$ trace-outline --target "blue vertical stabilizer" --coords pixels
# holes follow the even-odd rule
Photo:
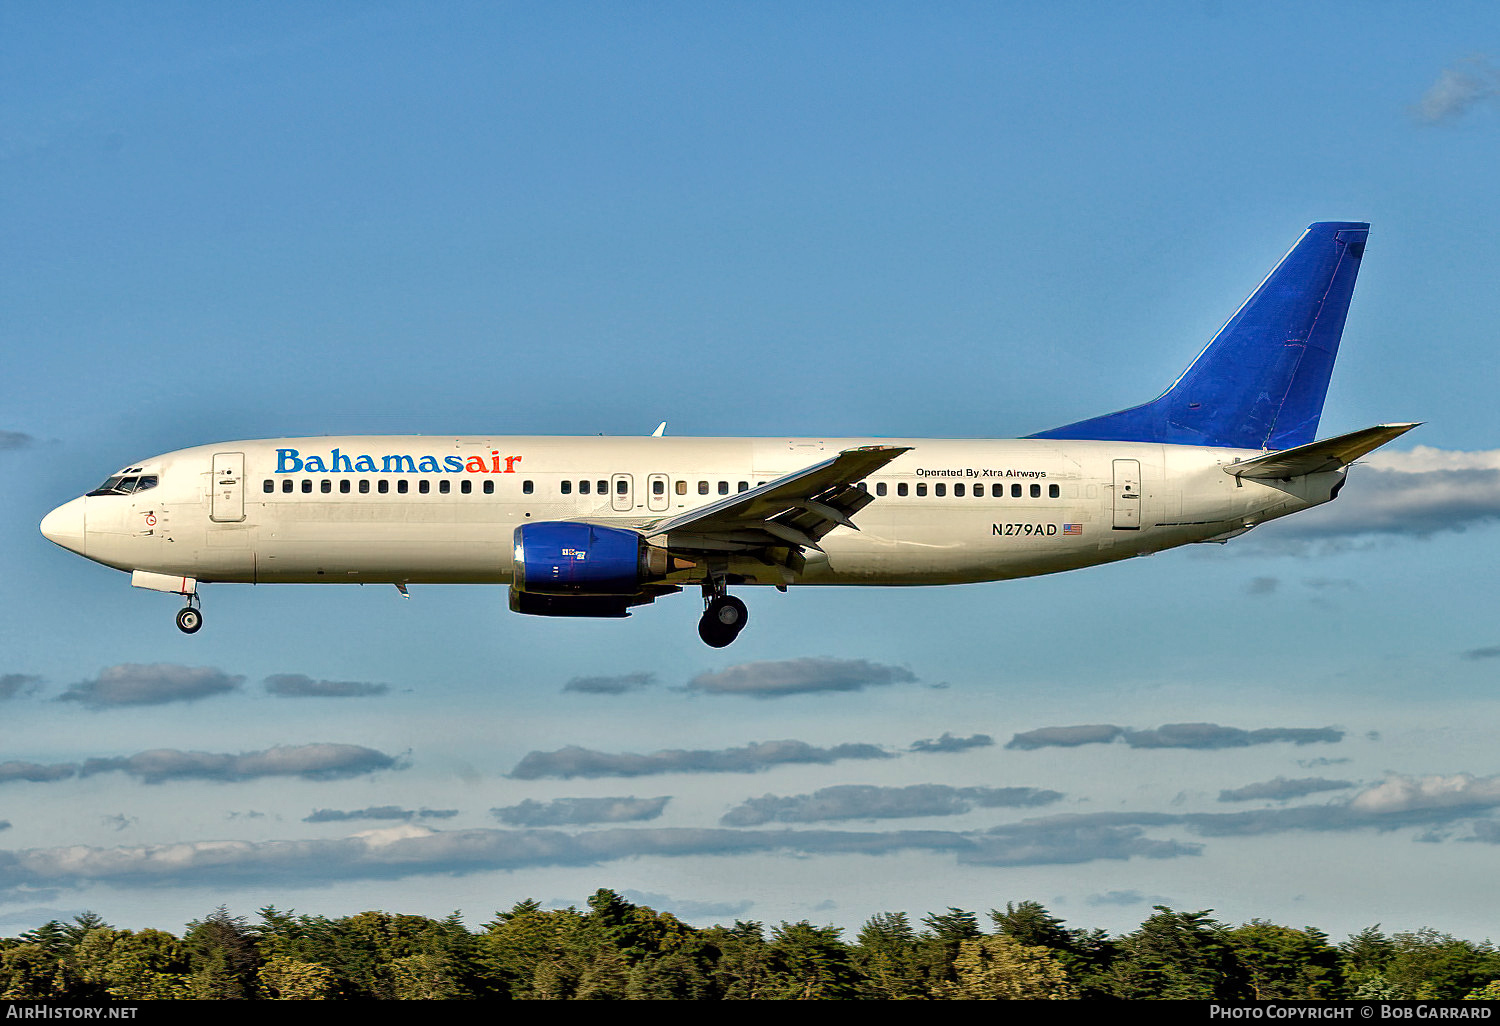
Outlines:
[[[1313,224],[1173,385],[1151,403],[1031,435],[1036,438],[1155,442],[1260,449],[1284,449],[1314,441],[1369,228],[1363,222],[1321,222]]]

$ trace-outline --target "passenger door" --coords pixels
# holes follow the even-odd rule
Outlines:
[[[244,502],[244,453],[214,453],[212,460],[210,520],[221,523],[240,522],[245,519]]]
[[[1141,485],[1140,464],[1138,460],[1118,459],[1113,461],[1114,481],[1113,516],[1113,530],[1139,530],[1141,518]]]

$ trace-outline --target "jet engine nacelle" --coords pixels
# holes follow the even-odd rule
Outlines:
[[[632,606],[651,603],[658,595],[678,591],[679,587],[660,584],[669,573],[694,570],[696,564],[651,544],[638,532],[586,523],[544,522],[522,525],[514,531],[513,583],[508,595],[511,610],[532,615],[572,617],[625,617]]]
[[[673,556],[666,550],[649,544],[639,532],[587,523],[563,522],[544,522],[522,525],[514,531],[513,587],[516,592],[535,595],[570,596],[636,596],[647,583],[662,581],[670,572],[693,569],[694,562]]]
[[[514,612],[538,616],[604,618],[621,618],[629,616],[629,606],[637,604],[646,604],[652,601],[651,597],[639,598],[620,596],[572,596],[537,594],[517,591],[513,586],[509,591],[509,607]]]
[[[513,587],[519,592],[547,595],[593,595],[612,596],[633,595],[639,591],[646,575],[642,564],[647,546],[644,538],[637,532],[585,523],[559,522],[541,522],[518,527],[514,533]]]

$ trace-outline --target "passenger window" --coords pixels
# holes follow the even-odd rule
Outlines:
[[[659,478],[652,481],[652,491],[654,495],[661,496],[665,494],[665,482]]]
[[[525,480],[523,483],[523,493],[529,495],[534,493],[534,482],[531,480]]]
[[[749,483],[746,481],[740,481],[737,485],[737,491],[741,493],[749,490]]]
[[[678,496],[686,496],[688,489],[686,480],[679,480],[675,482],[675,491]]]
[[[266,493],[274,493],[274,482],[270,479],[266,479],[263,484],[263,491]]]
[[[379,479],[377,483],[377,491],[382,494],[387,494],[389,491],[389,480],[385,479]]]
[[[440,494],[449,494],[451,490],[451,482],[448,480],[443,480],[439,482],[439,490]]]
[[[464,479],[461,483],[460,490],[463,494],[470,494],[472,491],[472,480],[468,479]]]
[[[886,496],[887,492],[887,484],[884,482],[877,482],[876,491],[877,496]]]
[[[428,494],[430,491],[431,482],[425,479],[419,480],[418,487],[419,493],[424,494]]]
[[[572,482],[568,480],[565,480],[560,483],[560,493],[563,495],[568,495],[572,493]]]
[[[397,482],[397,492],[400,494],[407,494],[409,487],[409,482],[405,479],[399,479]]]
[[[332,489],[332,484],[331,480],[323,479],[320,484],[320,491],[325,494],[331,493]]]
[[[358,486],[358,491],[362,494],[368,494],[370,490],[370,481],[367,479],[360,479]]]
[[[339,490],[341,494],[347,494],[351,491],[350,481],[347,479],[342,479],[339,483]]]
[[[992,485],[992,496],[996,498],[1003,497],[1004,493],[1004,485],[997,483]]]
[[[483,490],[484,494],[493,494],[495,489],[495,482],[491,479],[486,479],[483,484]]]
[[[900,497],[906,497],[909,491],[908,484],[904,482],[897,483],[897,495]]]
[[[925,497],[927,494],[927,487],[926,483],[918,483],[916,486],[916,495],[919,497]]]
[[[934,493],[936,497],[944,497],[946,494],[946,483],[937,483],[934,487]]]
[[[622,477],[616,483],[616,492],[620,495],[626,495],[628,490],[628,483],[626,479]]]
[[[301,491],[304,493],[311,493],[312,489],[312,481],[309,479],[304,479],[301,483]]]
[[[718,481],[718,494],[723,495],[729,495],[729,481]]]
[[[583,480],[579,482],[579,493],[585,495],[590,494],[591,488],[591,482],[587,480]]]
[[[600,495],[604,495],[608,494],[608,482],[604,480],[596,480],[596,493]]]
[[[1056,484],[1049,484],[1049,497],[1054,498],[1060,497],[1060,486]]]
[[[1022,496],[1022,486],[1019,484],[1013,484],[1011,488],[1011,497],[1018,498]]]
[[[710,491],[709,482],[705,480],[698,482],[698,494],[703,495],[708,495]]]
[[[954,486],[954,493],[955,497],[963,497],[966,491],[964,483],[956,483]]]
[[[1033,483],[1035,484],[1030,485],[1030,497],[1035,498],[1039,498],[1041,495],[1041,485]]]
[[[290,479],[283,479],[282,484],[282,490],[283,494],[290,493],[294,490],[294,482]]]

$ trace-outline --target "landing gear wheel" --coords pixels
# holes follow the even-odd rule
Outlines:
[[[744,603],[737,598],[725,595],[711,600],[699,624],[700,638],[711,647],[722,648],[732,643],[748,621],[748,610]]]
[[[202,626],[203,618],[200,610],[189,605],[180,610],[176,616],[176,625],[183,633],[190,634],[196,633]]]

